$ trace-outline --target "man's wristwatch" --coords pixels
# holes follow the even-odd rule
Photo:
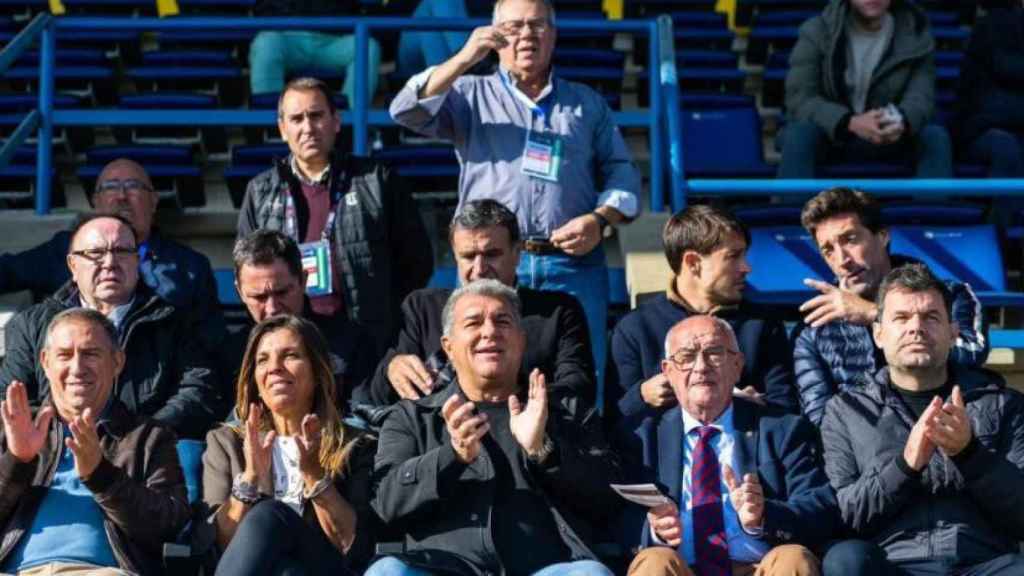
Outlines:
[[[540,463],[547,459],[555,449],[552,441],[546,433],[542,445],[538,451],[531,455],[527,454],[528,459],[536,463]]]
[[[234,477],[231,489],[231,496],[240,502],[247,505],[252,505],[257,503],[261,500],[261,496],[256,485],[246,482],[243,478],[243,474],[239,473]]]

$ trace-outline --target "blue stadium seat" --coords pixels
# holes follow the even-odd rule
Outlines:
[[[435,145],[406,145],[394,146],[374,151],[373,158],[393,166],[397,174],[411,182],[413,192],[453,192],[457,190],[460,167],[452,146],[445,144]]]
[[[749,35],[746,53],[747,62],[751,64],[765,64],[771,51],[787,51],[792,49],[798,38],[798,26],[758,26],[753,29]]]
[[[778,304],[793,304],[805,301],[811,292],[802,282],[804,278],[831,281],[834,277],[820,254],[812,238],[801,226],[780,226],[757,227],[751,228],[751,243],[747,255],[753,271],[748,275],[746,297],[756,302]]]
[[[226,150],[227,136],[224,127],[209,127],[201,128],[185,126],[140,126],[136,127],[115,127],[114,132],[121,144],[179,144],[184,143],[201,145],[206,152],[222,152]],[[209,94],[170,92],[152,92],[148,93],[126,95],[119,97],[118,108],[133,110],[212,110],[218,107],[217,97]]]
[[[684,97],[682,111],[683,166],[687,177],[769,177],[774,174],[774,169],[763,162],[760,119],[752,98],[748,97],[746,105],[727,107],[714,107],[700,108],[692,106]]]
[[[202,456],[205,449],[205,442],[198,440],[181,439],[177,441],[176,448],[181,466],[184,474],[190,505],[201,501],[202,495]]]
[[[733,208],[734,215],[748,227],[785,226],[799,226],[802,204],[764,204],[766,205],[744,206]]]
[[[789,10],[767,11],[758,12],[754,17],[753,22],[753,26],[778,27],[784,27],[799,26],[807,20],[821,13],[820,9],[816,10]]]
[[[240,208],[243,200],[247,184],[253,177],[271,167],[275,159],[288,157],[289,151],[286,143],[266,144],[242,146],[234,146],[231,150],[231,165],[224,170],[224,177],[235,208]]]
[[[37,168],[37,150],[35,146],[20,146],[15,152],[7,166],[0,168],[0,207],[7,209],[23,209],[32,207],[34,203]],[[62,183],[55,165],[51,170],[51,199],[54,206],[65,206],[66,202]]]
[[[149,145],[131,145],[127,146],[99,146],[89,149],[86,153],[86,164],[77,170],[77,174],[85,190],[95,189],[95,181],[103,167],[112,160],[123,157],[134,160],[145,167],[163,203],[179,207],[197,207],[205,205],[206,200],[203,180],[200,169],[195,165],[192,148],[187,146]]]
[[[140,65],[126,68],[125,76],[135,82],[140,91],[176,91],[183,92],[198,91],[208,94],[217,94],[224,106],[236,106],[242,103],[245,84],[242,68],[229,50],[191,50],[167,50],[142,52]]]
[[[0,139],[9,136],[31,110],[38,108],[38,94],[32,93],[16,93],[2,92],[0,96]],[[54,130],[54,144],[68,143],[73,151],[83,150],[94,143],[94,134],[90,127],[77,127],[65,128],[57,126]],[[88,103],[83,97],[70,94],[55,94],[54,99],[54,108],[59,109],[74,109],[86,107]],[[35,137],[30,137],[26,142],[31,143],[35,141]]]
[[[953,226],[978,225],[984,223],[986,210],[985,205],[947,202],[904,201],[887,201],[882,204],[881,209],[882,223],[887,226],[922,225],[948,225]]]

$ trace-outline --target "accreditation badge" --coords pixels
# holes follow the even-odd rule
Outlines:
[[[332,282],[332,264],[330,244],[326,239],[314,242],[303,243],[299,245],[303,268],[307,276],[306,287],[306,294],[311,297],[323,296],[332,294],[333,289]]]
[[[554,134],[546,133],[540,133],[529,131],[521,161],[521,172],[529,176],[557,183],[562,154],[562,141],[560,137]]]

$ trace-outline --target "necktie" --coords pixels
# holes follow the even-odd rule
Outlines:
[[[696,564],[697,571],[700,576],[731,576],[731,565],[724,523],[720,471],[718,459],[711,444],[712,438],[720,432],[711,426],[703,426],[698,429],[699,438],[693,452],[691,485],[692,493],[692,515]]]

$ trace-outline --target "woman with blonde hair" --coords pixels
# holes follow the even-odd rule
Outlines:
[[[335,387],[326,342],[311,322],[294,316],[275,316],[258,323],[250,333],[237,383],[237,410],[240,424],[223,426],[208,433],[203,476],[204,501],[212,508],[217,547],[222,553],[216,574],[245,575],[342,574],[360,569],[373,553],[373,531],[377,520],[369,505],[375,441],[344,424],[335,404]]]

